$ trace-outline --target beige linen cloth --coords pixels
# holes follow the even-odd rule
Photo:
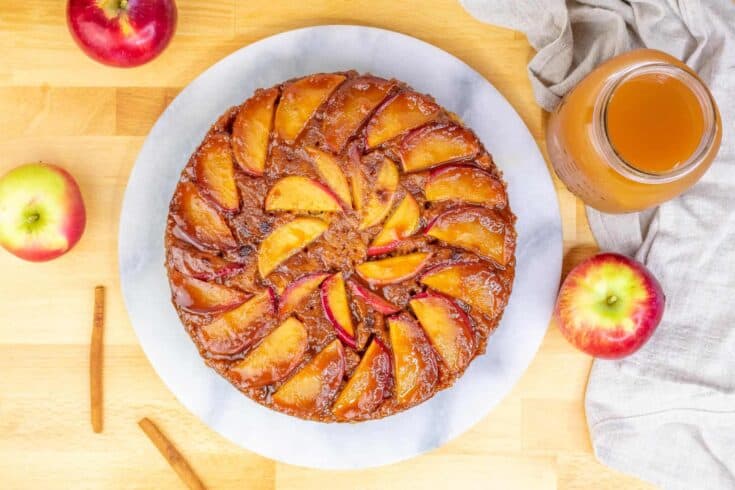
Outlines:
[[[569,0],[460,0],[464,7],[479,20],[523,31],[537,52],[527,68],[539,105],[552,111],[559,99],[601,61],[641,45],[665,51],[687,62],[709,85],[721,111],[724,132],[721,149],[713,166],[698,184],[682,196],[645,213],[612,216],[588,209],[590,224],[600,247],[637,257],[658,277],[667,295],[667,309],[660,327],[646,346],[632,356],[620,361],[595,360],[586,393],[586,414],[595,453],[603,463],[666,488],[694,490],[735,489],[735,2],[728,0]]]

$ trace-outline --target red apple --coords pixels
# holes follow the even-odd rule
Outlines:
[[[14,255],[29,261],[47,261],[62,255],[75,245],[84,231],[86,220],[85,208],[79,188],[73,177],[62,168],[52,165],[40,163],[34,163],[17,167],[0,178],[0,244]]]
[[[651,336],[661,320],[665,306],[665,296],[656,278],[640,263],[622,255],[611,253],[600,253],[586,260],[572,269],[561,286],[554,314],[555,320],[563,334],[573,345],[592,356],[609,359],[622,358],[638,350]]]
[[[176,26],[177,12],[174,0],[69,0],[67,7],[67,22],[73,38],[86,54],[100,63],[120,67],[131,67],[143,64],[153,59],[166,48],[174,34]]]

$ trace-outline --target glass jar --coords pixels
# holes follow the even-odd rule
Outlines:
[[[547,145],[552,165],[568,189],[590,206],[609,213],[624,213],[642,210],[674,198],[696,183],[710,166],[718,151],[721,139],[721,120],[716,104],[707,88],[697,75],[682,62],[663,52],[647,49],[639,49],[617,56],[600,65],[567,94],[549,119],[547,129]]]

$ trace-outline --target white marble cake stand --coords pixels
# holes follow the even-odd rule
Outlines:
[[[438,447],[477,424],[511,390],[533,358],[547,328],[557,289],[562,253],[561,227],[557,201],[547,168],[533,138],[513,108],[491,84],[462,61],[433,46],[412,37],[380,29],[354,26],[319,26],[282,33],[244,47],[208,69],[179,94],[155,124],[138,157],[127,186],[120,221],[119,254],[122,289],[130,319],[145,352],[158,374],[180,402],[217,432],[244,448],[285,463],[318,468],[343,469],[371,467],[401,461]],[[378,420],[354,424],[327,424],[303,421],[260,406],[243,395],[203,363],[172,307],[165,270],[163,236],[169,202],[183,166],[217,116],[229,107],[245,100],[253,91],[301,75],[351,69],[403,80],[419,91],[433,95],[440,104],[459,115],[478,134],[503,171],[508,182],[511,206],[518,217],[517,269],[514,290],[500,326],[490,340],[486,354],[474,360],[457,384],[409,411]]]

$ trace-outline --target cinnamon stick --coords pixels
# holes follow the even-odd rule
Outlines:
[[[93,430],[96,434],[102,432],[103,426],[103,389],[102,385],[103,369],[103,338],[104,316],[104,286],[95,286],[93,324],[90,348],[90,389],[91,421]]]
[[[193,490],[206,490],[206,488],[182,455],[150,419],[145,417],[137,423],[158,449],[169,464],[188,487]]]

